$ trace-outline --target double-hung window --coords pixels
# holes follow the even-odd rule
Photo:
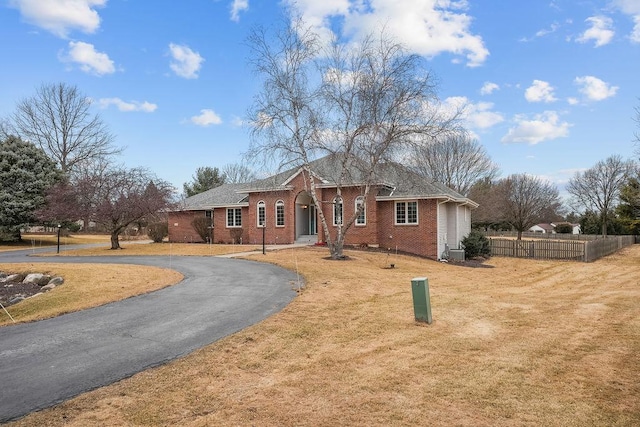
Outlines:
[[[401,202],[396,202],[395,207],[395,221],[396,225],[418,224],[418,206],[417,201],[406,201]]]

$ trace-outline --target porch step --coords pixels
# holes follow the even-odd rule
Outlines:
[[[308,245],[315,244],[317,241],[317,235],[299,235],[295,242],[297,244],[310,244]]]

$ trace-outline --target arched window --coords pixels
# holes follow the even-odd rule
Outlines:
[[[336,226],[342,225],[343,217],[343,201],[341,197],[340,196],[336,196],[333,200],[333,225]]]
[[[259,227],[263,227],[265,226],[266,216],[266,211],[265,202],[260,200],[257,204],[257,226]]]
[[[366,225],[366,206],[364,202],[364,197],[362,196],[358,196],[355,201],[355,211],[359,213],[356,219],[355,224],[358,225]]]
[[[278,200],[275,205],[276,209],[276,227],[284,227],[285,225],[285,218],[284,201],[280,200]]]

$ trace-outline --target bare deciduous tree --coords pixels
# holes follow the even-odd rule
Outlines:
[[[561,205],[558,189],[553,185],[533,176],[525,174],[513,174],[499,182],[500,192],[504,197],[502,205],[504,218],[518,233],[517,239],[520,240],[524,231],[560,209]]]
[[[8,139],[11,135],[10,126],[8,120],[3,118],[0,118],[0,141],[2,141]]]
[[[251,115],[254,140],[250,152],[253,158],[268,157],[277,160],[280,166],[300,166],[305,172],[307,190],[317,207],[317,211],[332,258],[342,258],[345,235],[360,213],[359,209],[349,218],[342,218],[336,227],[336,236],[332,236],[316,190],[316,179],[310,169],[310,162],[319,155],[333,155],[341,166],[334,173],[333,180],[339,198],[344,185],[357,179],[365,205],[371,190],[376,182],[376,171],[381,163],[407,151],[412,140],[419,135],[438,136],[453,123],[439,112],[434,79],[424,68],[420,57],[406,53],[404,48],[381,33],[379,37],[368,37],[356,46],[340,45],[335,39],[327,49],[322,47],[317,36],[299,19],[280,28],[272,44],[265,30],[255,29],[249,38],[254,68],[264,79],[262,90],[257,95]]]
[[[412,159],[416,170],[424,176],[434,181],[442,183],[463,195],[467,196],[473,184],[480,180],[493,180],[499,175],[499,168],[490,158],[483,146],[477,140],[471,139],[466,132],[462,132],[443,136],[416,146],[415,153]]]
[[[72,172],[79,163],[120,153],[122,149],[112,146],[114,138],[98,115],[92,115],[90,111],[91,100],[80,92],[77,87],[68,85],[64,83],[42,85],[36,91],[35,95],[18,102],[12,121],[13,130],[24,139],[37,145],[56,161],[63,172],[68,174]]]
[[[636,155],[640,160],[640,131],[633,134],[635,135],[636,149]],[[635,108],[635,111],[636,115],[634,119],[639,127],[640,127],[640,106],[639,106]]]
[[[233,164],[228,164],[222,167],[221,171],[225,179],[225,183],[247,183],[256,180],[257,178],[255,174],[251,169],[244,165],[239,163],[231,163]]]
[[[598,213],[601,220],[601,232],[603,236],[607,236],[607,224],[610,215],[619,196],[622,186],[627,182],[628,176],[633,166],[632,162],[623,160],[621,156],[615,155],[603,161],[600,161],[591,168],[583,172],[577,172],[567,185],[567,191],[572,195],[575,202],[583,207],[588,211],[590,210]]]
[[[468,198],[480,204],[473,212],[472,217],[473,225],[487,228],[504,222],[503,208],[502,208],[504,197],[500,192],[504,189],[498,185],[498,182],[488,179],[481,179],[474,183],[469,192]]]

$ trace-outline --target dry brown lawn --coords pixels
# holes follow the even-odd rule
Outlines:
[[[17,323],[38,320],[93,307],[159,289],[180,282],[184,276],[176,271],[163,268],[131,265],[96,264],[24,263],[0,263],[0,271],[15,273],[30,273],[35,272],[64,277],[65,282],[52,290],[6,308]],[[0,309],[0,326],[13,323],[4,311]]]
[[[22,234],[22,242],[12,243],[4,243],[0,244],[0,251],[17,250],[46,247],[57,246],[57,234]],[[71,235],[69,236],[61,236],[60,240],[61,250],[64,250],[67,245],[76,244],[85,244],[109,242],[109,236],[105,235]]]
[[[13,423],[17,426],[206,426],[219,425],[294,426],[381,425],[496,426],[640,426],[640,244],[591,264],[495,258],[487,263],[494,268],[468,268],[403,256],[388,258],[384,254],[350,251],[351,261],[326,261],[326,249],[309,248],[274,252],[251,257],[298,270],[306,278],[306,288],[287,308],[266,320],[181,359],[86,394]],[[429,277],[434,323],[428,326],[414,322],[410,279],[419,276]],[[391,261],[397,268],[384,269]]]

